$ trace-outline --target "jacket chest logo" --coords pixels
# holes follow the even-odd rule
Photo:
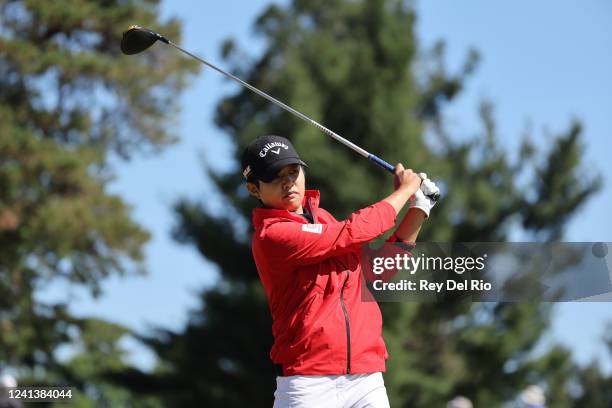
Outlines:
[[[323,233],[322,232],[322,224],[303,224],[302,227],[302,231],[307,232],[319,234]]]

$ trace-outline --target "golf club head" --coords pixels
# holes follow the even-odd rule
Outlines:
[[[168,40],[160,34],[136,25],[132,25],[123,34],[121,42],[121,50],[124,54],[131,55],[139,53],[147,49],[158,40],[168,43]]]

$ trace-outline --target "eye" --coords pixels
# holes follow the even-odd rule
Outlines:
[[[299,175],[300,170],[300,166],[296,166],[295,168],[289,168],[285,169],[280,173],[278,174],[276,179],[274,181],[280,182],[281,181],[285,178],[289,176],[294,177],[298,177]]]

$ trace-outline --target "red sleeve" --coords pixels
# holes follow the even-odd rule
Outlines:
[[[410,251],[416,246],[416,242],[410,242],[402,240],[394,233],[384,242],[389,243],[393,243],[400,248]]]
[[[326,224],[303,224],[295,222],[279,222],[272,224],[263,230],[261,234],[263,249],[268,257],[277,262],[285,262],[303,265],[317,263],[327,258],[354,251],[354,246],[367,242],[377,237],[394,226],[397,215],[394,208],[388,203],[383,200],[375,204],[353,213],[347,220],[334,222]]]
[[[386,270],[380,274],[374,274],[372,266],[373,257],[395,258],[396,255],[404,256],[404,254],[411,257],[412,255],[412,251],[416,245],[414,242],[409,242],[401,240],[394,232],[385,242],[385,243],[382,247],[375,251],[367,249],[361,252],[362,266],[362,273],[366,282],[370,283],[376,280],[381,280],[384,282],[388,282],[394,277],[397,272],[397,269]]]

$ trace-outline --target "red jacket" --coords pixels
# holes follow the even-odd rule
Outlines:
[[[303,205],[313,216],[315,224],[310,224],[302,217],[285,210],[257,208],[253,211],[254,230],[252,248],[257,269],[267,297],[273,321],[274,342],[270,355],[273,362],[282,366],[282,375],[332,375],[383,372],[388,355],[382,335],[382,317],[376,301],[361,302],[361,286],[360,245],[374,239],[393,227],[396,219],[395,209],[386,202],[382,201],[353,213],[346,221],[337,221],[330,213],[319,207],[319,191],[306,190]]]

